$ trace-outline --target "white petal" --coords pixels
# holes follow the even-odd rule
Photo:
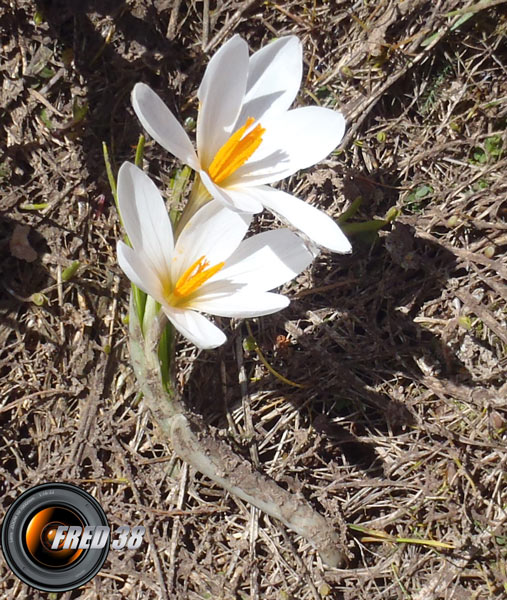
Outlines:
[[[262,202],[265,207],[275,212],[297,229],[301,231],[317,244],[334,252],[343,253],[352,252],[350,243],[335,221],[324,212],[311,205],[284,192],[265,186],[258,190]]]
[[[248,45],[236,34],[217,51],[208,64],[202,81],[198,91],[200,106],[197,123],[197,147],[201,166],[207,169],[217,151],[225,142],[233,131],[232,129],[236,121],[242,102],[245,93],[248,70]]]
[[[224,267],[216,276],[216,287],[225,279],[231,284],[240,286],[245,285],[261,292],[275,288],[292,279],[306,268],[313,261],[313,256],[308,252],[302,239],[294,233],[286,229],[280,229],[267,231],[244,240],[226,263]],[[211,281],[201,287],[203,297],[212,290],[211,285],[215,282]]]
[[[219,202],[212,200],[197,211],[183,228],[177,240],[171,269],[173,281],[177,281],[181,274],[185,271],[200,258],[204,256],[211,266],[227,260],[238,246],[245,235],[251,220],[251,216],[243,213],[234,212],[225,207]]]
[[[120,267],[131,282],[159,302],[163,301],[162,285],[153,267],[142,253],[138,253],[121,241],[117,242],[117,252],[118,262]]]
[[[198,160],[193,145],[184,129],[169,109],[155,92],[144,83],[137,83],[134,87],[131,100],[135,112],[145,130],[163,147],[184,163],[194,169],[198,169]]]
[[[129,239],[134,249],[138,252],[144,252],[156,269],[160,278],[167,276],[173,250],[173,235],[172,228],[165,204],[155,184],[143,171],[131,163],[125,162],[120,168],[118,175],[118,186],[117,190],[120,213]]]
[[[287,36],[279,39],[265,46],[250,57],[246,92],[241,111],[237,121],[236,128],[241,127],[249,116],[260,120],[273,114],[285,111],[290,107],[300,87],[302,75],[302,46],[300,40],[295,36]]]
[[[199,348],[204,349],[216,348],[226,341],[226,337],[224,333],[204,316],[194,311],[177,309],[162,305],[162,308],[173,325],[180,333]]]
[[[205,171],[201,171],[200,175],[202,182],[208,191],[213,197],[231,210],[246,213],[254,214],[262,211],[262,205],[255,196],[255,192],[247,187],[236,189],[220,187],[214,183]]]
[[[223,297],[200,297],[193,305],[196,309],[219,316],[244,318],[260,316],[274,313],[286,307],[290,302],[288,298],[282,295],[269,292],[258,292],[249,290],[247,293],[238,293]]]
[[[292,110],[277,116],[262,124],[266,130],[263,136],[262,142],[250,160],[241,167],[229,178],[228,183],[232,187],[240,185],[255,185],[277,181],[290,175],[301,169],[308,167],[321,161],[340,143],[345,131],[345,120],[341,113],[325,108],[311,106]]]

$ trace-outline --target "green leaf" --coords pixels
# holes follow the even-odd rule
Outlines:
[[[386,214],[385,219],[386,222],[389,223],[393,221],[399,216],[400,216],[400,211],[394,206],[390,208]]]
[[[82,121],[85,117],[88,111],[89,107],[87,102],[80,103],[79,99],[75,98],[73,102],[72,108],[73,120],[76,124]]]
[[[77,271],[80,265],[80,261],[75,261],[65,269],[63,270],[62,275],[62,281],[66,282],[67,281],[73,278]]]
[[[491,156],[497,158],[501,156],[503,143],[501,136],[497,134],[485,139],[484,145],[486,152]]]
[[[46,303],[47,299],[42,293],[33,293],[30,298],[33,303],[37,306],[42,306]]]
[[[473,12],[468,12],[461,16],[456,23],[455,23],[450,27],[450,31],[453,31],[460,27],[463,24],[469,20],[474,14]]]
[[[49,79],[53,77],[55,75],[55,71],[49,67],[45,66],[39,71],[38,76],[45,79]]]
[[[243,339],[243,348],[245,351],[250,352],[255,351],[257,344],[254,337],[252,336],[248,336]]]
[[[167,392],[170,393],[174,384],[171,378],[171,374],[172,360],[174,356],[175,331],[172,325],[169,321],[165,327],[161,335],[158,351],[160,362],[160,366],[162,381],[162,383]]]
[[[147,297],[146,293],[133,284],[131,284],[132,290],[133,304],[137,313],[138,318],[141,324],[143,322],[145,311]]]
[[[51,120],[48,115],[47,110],[43,108],[40,113],[40,118],[43,123],[48,129],[52,129],[53,125]]]
[[[424,40],[421,44],[422,47],[425,47],[429,45],[436,39],[437,39],[440,34],[440,32],[436,32]]]
[[[192,117],[186,117],[184,121],[184,126],[187,131],[191,132],[195,130],[196,128],[196,122],[194,118]]]
[[[469,332],[472,328],[472,319],[468,316],[463,315],[458,318],[458,322],[461,327]]]
[[[37,26],[41,25],[44,21],[44,15],[42,11],[38,10],[34,13],[33,21],[34,19],[34,24]]]
[[[421,186],[415,191],[415,198],[419,199],[423,198],[432,193],[433,193],[433,190],[431,186],[425,184]]]
[[[107,176],[110,187],[117,209],[121,222],[121,215],[119,209],[117,198],[116,178],[115,178],[109,156],[108,148],[106,142],[102,142],[103,152],[103,157],[106,169]]]
[[[26,210],[42,210],[48,207],[49,203],[45,202],[47,203],[26,204],[21,205],[19,209]]]
[[[487,162],[487,156],[485,152],[482,148],[475,148],[473,152],[473,161],[480,164],[483,164]]]

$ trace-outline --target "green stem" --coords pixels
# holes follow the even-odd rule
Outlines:
[[[346,234],[350,234],[366,232],[376,232],[383,227],[389,223],[385,220],[371,220],[371,221],[355,223],[345,223],[341,225],[342,231]]]
[[[180,170],[179,170],[174,178],[173,182],[172,193],[172,202],[176,203],[180,201],[183,195],[184,190],[192,172],[191,167],[185,166]]]
[[[109,156],[108,148],[106,142],[102,142],[103,154],[104,161],[109,184],[116,206],[118,214],[120,218],[120,222],[123,224],[121,220],[121,216],[120,212],[117,198],[117,194],[116,179],[114,175]]]
[[[176,239],[181,232],[183,228],[193,215],[205,204],[211,200],[211,196],[203,184],[198,174],[196,173],[189,200],[178,222],[175,234]]]
[[[134,305],[134,300],[131,296],[129,327],[129,348],[133,369],[146,401],[150,409],[164,431],[169,427],[170,419],[176,414],[184,412],[174,383],[175,379],[173,374],[174,362],[169,354],[167,361],[166,385],[163,384],[163,380],[159,355],[160,339],[167,325],[167,320],[163,312],[154,313],[156,303],[148,296],[146,313],[150,312],[153,316],[149,323],[145,318],[146,329],[143,333],[137,311]]]
[[[175,351],[175,337],[176,333],[171,323],[168,321],[161,334],[158,353],[160,362],[162,382],[164,388],[169,394],[171,391],[173,383],[171,379],[172,366],[174,365]]]
[[[337,219],[338,223],[343,224],[349,219],[355,215],[359,209],[364,199],[360,196],[354,200],[351,204]]]
[[[114,175],[109,155],[107,144],[102,141],[103,155],[104,161],[109,184],[113,196],[120,222],[123,228],[123,223],[119,206],[117,191],[116,179]],[[134,304],[136,308],[139,320],[142,324],[146,301],[146,294],[132,283],[132,291]],[[141,134],[136,150],[136,165],[142,161],[144,146],[144,136]],[[127,245],[131,246],[130,242],[127,235],[125,235],[124,240]]]
[[[136,149],[135,159],[134,162],[137,167],[142,168],[143,156],[144,153],[145,139],[144,135],[141,134],[139,138],[138,143]]]

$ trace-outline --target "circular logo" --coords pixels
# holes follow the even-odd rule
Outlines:
[[[47,483],[27,490],[10,506],[3,521],[1,533],[1,546],[7,564],[17,577],[32,587],[46,592],[65,592],[76,588],[86,583],[96,575],[106,560],[109,549],[109,527],[105,513],[95,498],[77,486],[64,483]]]

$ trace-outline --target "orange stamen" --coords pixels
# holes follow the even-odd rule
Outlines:
[[[218,185],[232,174],[250,158],[261,143],[265,129],[259,124],[246,135],[242,137],[245,132],[253,123],[256,119],[249,117],[244,125],[231,135],[224,145],[219,149],[209,167],[208,172],[213,181]]]
[[[181,275],[176,284],[173,291],[174,296],[179,299],[187,297],[200,287],[224,266],[225,262],[218,263],[217,265],[207,268],[210,262],[206,260],[204,254],[196,261]]]

